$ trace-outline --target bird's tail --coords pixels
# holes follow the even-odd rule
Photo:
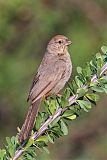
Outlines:
[[[35,119],[38,112],[39,107],[41,100],[41,99],[38,100],[33,103],[35,104],[32,104],[29,108],[25,121],[22,127],[20,132],[19,139],[18,139],[21,144],[26,140],[27,140],[30,135],[32,130],[34,126]]]

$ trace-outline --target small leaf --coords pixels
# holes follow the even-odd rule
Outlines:
[[[105,84],[105,88],[107,89],[107,84]]]
[[[87,89],[81,88],[77,90],[78,96],[78,98],[83,97],[87,91]]]
[[[107,47],[106,46],[102,46],[101,49],[104,54],[107,54]]]
[[[69,98],[70,94],[70,88],[66,88],[63,95],[66,99]]]
[[[66,110],[63,114],[62,117],[67,117],[72,115],[74,113],[70,110]]]
[[[81,67],[77,67],[77,73],[82,74],[82,68]]]
[[[56,104],[54,99],[50,99],[49,105],[49,109],[52,115],[56,110]]]
[[[91,103],[88,101],[83,101],[83,102],[86,107],[87,108],[91,109]]]
[[[36,152],[34,151],[36,151],[34,146],[30,147],[25,151],[21,157],[21,159],[19,158],[21,160],[38,160],[36,159],[37,157]],[[10,160],[10,159],[9,158],[9,160]]]
[[[104,88],[104,92],[107,93],[107,84],[105,84],[103,90]]]
[[[25,150],[29,148],[30,146],[34,144],[34,139],[31,137],[28,141],[24,149]]]
[[[27,160],[32,160],[32,156],[28,154],[27,155]]]
[[[107,83],[107,76],[104,76],[100,78],[99,81],[99,82],[106,83]]]
[[[42,118],[40,113],[39,111],[37,118],[36,117],[36,122],[35,127],[36,125],[36,129],[37,131],[40,127],[42,122]]]
[[[46,102],[46,100],[42,103],[44,103],[44,107],[46,111],[50,116],[51,114],[51,113],[49,109],[49,101],[47,100]]]
[[[54,138],[52,139],[56,139],[56,137],[59,138],[61,136],[63,136],[63,131],[62,133],[60,122],[59,125],[55,127],[51,128],[51,133],[52,131],[51,136]],[[52,134],[53,132],[53,136]]]
[[[61,106],[64,108],[68,106],[69,104],[68,99],[67,101],[66,97],[62,96],[61,99]]]
[[[48,155],[50,153],[48,149],[45,147],[43,147],[43,149]]]
[[[86,94],[86,97],[91,100],[97,102],[99,99],[99,95],[95,94]]]
[[[52,145],[54,142],[52,137],[51,139],[51,135],[48,134],[48,139],[50,143],[51,141]]]
[[[70,108],[73,113],[74,114],[78,116],[81,114],[81,107],[78,105],[74,105],[70,107]]]
[[[8,144],[7,148],[9,153],[12,158],[15,152],[15,148],[14,144],[12,144],[11,138],[7,137],[6,138],[7,144]]]
[[[90,64],[88,62],[85,69],[86,69],[86,78],[88,78],[90,80],[92,72],[90,66]]]
[[[91,88],[92,90],[100,93],[104,92],[103,88],[101,87],[96,86],[92,86]]]
[[[62,119],[61,121],[61,129],[64,135],[67,135],[68,133],[68,129],[66,125]]]
[[[6,150],[2,149],[0,149],[0,160],[4,160],[4,156],[6,155]]]
[[[94,62],[92,59],[90,62],[90,68],[92,72],[92,74],[96,74],[96,70],[97,71],[95,62],[96,62],[94,58]]]
[[[91,107],[91,103],[87,101],[81,100],[77,100],[77,101],[82,109],[84,109],[84,111],[88,112],[88,109],[92,108]]]
[[[73,79],[72,84],[72,89],[75,94],[77,90],[77,86],[75,81]]]
[[[56,118],[50,125],[51,127],[55,126],[60,119],[61,117],[60,116]]]
[[[76,115],[72,115],[65,118],[72,120],[76,119],[77,116]]]
[[[99,77],[101,72],[101,68],[104,62],[102,57],[100,53],[98,53],[96,54],[97,62],[97,76]]]
[[[45,135],[44,135],[40,137],[36,140],[38,142],[43,141],[44,142],[48,142],[48,137]]]
[[[76,76],[75,79],[75,81],[78,87],[81,87],[83,84],[81,80],[80,80],[78,76]]]
[[[11,145],[11,139],[8,137],[6,137],[7,144],[10,145]]]
[[[19,134],[21,130],[18,126],[17,129],[17,130]]]

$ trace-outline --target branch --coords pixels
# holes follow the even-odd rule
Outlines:
[[[27,143],[24,142],[21,147],[18,143],[18,141],[16,137],[12,137],[11,139],[7,138],[6,140],[8,144],[8,146],[6,146],[6,151],[4,150],[0,150],[0,155],[1,157],[1,152],[3,152],[3,156],[7,156],[10,158],[8,159],[16,160],[21,156],[27,157],[28,153],[32,160],[32,158],[36,152],[33,150],[35,147],[41,149],[41,148],[45,150],[46,152],[47,148],[46,147],[48,142],[54,143],[55,139],[67,134],[67,125],[66,127],[67,120],[72,120],[79,116],[81,110],[88,112],[91,107],[91,104],[95,104],[98,99],[98,94],[97,96],[96,92],[103,92],[107,93],[107,78],[106,74],[107,70],[107,49],[106,47],[102,47],[102,51],[104,55],[99,54],[99,53],[88,63],[87,64],[85,69],[83,69],[79,67],[77,68],[78,76],[76,76],[74,81],[70,84],[69,83],[69,88],[67,88],[61,98],[51,98],[44,103],[46,103],[44,107],[46,111],[38,113],[34,130],[34,132],[29,139]],[[11,145],[11,151],[10,149],[9,151],[10,147]]]
[[[70,106],[74,104],[74,102],[75,104],[78,97],[78,93],[77,92],[76,94],[68,98],[69,105],[68,106],[64,108],[60,107],[55,113],[54,115],[50,116],[44,124],[42,124],[42,125],[38,131],[39,132],[35,132],[31,137],[31,139],[35,140],[36,141],[42,134],[43,136],[44,131],[45,133],[47,129],[48,131],[48,126],[57,118],[61,116],[69,107]],[[17,150],[13,159],[14,160],[16,160],[24,151],[24,150],[20,148],[18,151]],[[107,70],[107,63],[105,63],[101,69],[100,76],[102,76]],[[91,79],[91,82],[97,82],[98,80],[96,73]],[[88,85],[82,85],[81,88],[78,89],[84,88],[86,88],[84,89],[88,88]],[[78,92],[78,90],[76,91]]]

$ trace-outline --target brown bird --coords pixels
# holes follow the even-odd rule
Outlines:
[[[36,118],[40,103],[43,97],[46,97],[52,94],[58,94],[60,90],[64,87],[65,83],[69,80],[72,70],[72,65],[69,53],[68,52],[68,47],[71,43],[72,42],[68,40],[68,38],[62,35],[57,35],[50,40],[47,46],[45,54],[41,63],[38,69],[37,73],[34,77],[32,85],[28,96],[28,100],[29,100],[31,104],[28,111],[26,118],[21,130],[19,137],[19,142],[21,143],[29,137],[31,133],[31,131],[34,125],[35,119]]]

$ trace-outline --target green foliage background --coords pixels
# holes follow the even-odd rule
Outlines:
[[[0,0],[0,143],[3,147],[3,143],[6,136],[11,136],[16,134],[16,127],[22,125],[28,105],[26,101],[27,94],[29,90],[32,79],[35,73],[37,67],[41,60],[46,47],[47,41],[54,35],[59,34],[63,34],[67,36],[71,39],[73,43],[69,50],[71,54],[72,59],[73,63],[73,71],[72,80],[75,73],[76,66],[85,66],[85,61],[89,61],[92,57],[95,52],[99,51],[101,45],[106,45],[107,39],[107,2],[103,0],[64,0],[60,1],[40,0],[41,1],[33,0],[5,0],[7,1]],[[97,106],[90,113],[86,113],[81,117],[72,123],[69,129],[69,136],[66,136],[58,140],[54,145],[50,144],[49,147],[51,154],[40,153],[39,159],[54,160],[71,160],[69,159],[76,160],[100,160],[98,159],[107,160],[107,124],[106,126],[107,118],[106,114],[107,112],[107,100],[106,96],[102,96],[102,99]]]

